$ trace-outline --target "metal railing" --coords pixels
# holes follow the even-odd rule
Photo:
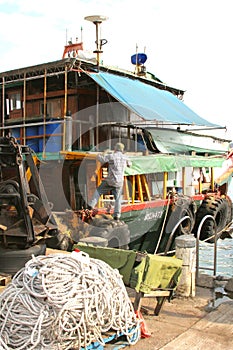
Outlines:
[[[200,269],[205,270],[209,270],[213,271],[213,276],[216,276],[217,262],[217,242],[218,236],[217,227],[215,219],[212,215],[207,215],[203,217],[198,227],[196,239],[196,282],[199,276],[199,271]],[[211,235],[213,236],[207,238],[204,242],[214,238],[214,256],[213,267],[205,267],[199,266],[199,244],[201,229],[204,223],[207,219],[209,219],[213,220],[214,224],[214,235]]]
[[[180,219],[174,227],[169,237],[164,253],[164,255],[167,255],[171,246],[174,234],[175,234],[176,230],[179,226],[184,220],[189,219],[191,222],[191,220],[190,216],[184,216],[184,217]]]

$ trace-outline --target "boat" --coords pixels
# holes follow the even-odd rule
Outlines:
[[[231,170],[222,183],[215,183],[214,169],[221,169],[228,151],[230,141],[205,134],[203,130],[213,131],[222,127],[207,121],[198,115],[182,102],[184,91],[167,85],[154,75],[138,67],[136,73],[117,68],[106,66],[93,59],[85,58],[82,43],[66,45],[61,60],[41,64],[0,73],[1,83],[1,136],[13,137],[19,144],[28,146],[34,151],[34,160],[37,165],[48,198],[58,219],[66,223],[73,233],[73,238],[76,242],[89,236],[105,238],[109,247],[123,247],[151,253],[168,254],[174,247],[174,240],[177,235],[192,233],[197,236],[200,224],[204,216],[211,214],[214,220],[208,218],[203,225],[200,235],[201,239],[211,239],[216,226],[220,236],[226,230],[232,221],[232,202],[227,193],[232,176]],[[125,173],[121,223],[116,225],[107,209],[114,202],[111,193],[101,198],[98,204],[98,213],[89,211],[88,204],[96,187],[107,174],[107,165],[100,167],[96,159],[98,153],[107,149],[112,150],[115,143],[120,141],[124,143],[127,154],[132,162],[132,167],[128,168]],[[199,127],[200,133],[194,130],[195,125]]]

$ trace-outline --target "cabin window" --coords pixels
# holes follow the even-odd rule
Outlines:
[[[46,117],[53,118],[60,118],[61,116],[61,100],[59,99],[54,99],[56,100],[47,101],[46,104]],[[40,114],[43,115],[44,115],[44,102],[41,102],[40,105]]]
[[[19,93],[11,93],[13,94],[9,95],[9,110],[11,111],[19,109],[21,109],[21,94]]]

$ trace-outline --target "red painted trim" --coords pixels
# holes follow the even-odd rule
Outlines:
[[[122,207],[122,212],[138,211],[143,210],[147,208],[157,208],[167,206],[168,202],[168,199],[158,199],[156,200],[142,202],[131,204],[123,204]],[[198,194],[193,196],[192,195],[192,199],[198,201],[203,200],[206,196],[203,194]],[[104,209],[100,208],[98,209],[99,213],[105,213],[106,211],[105,207]],[[172,203],[172,200],[170,200],[170,203]]]

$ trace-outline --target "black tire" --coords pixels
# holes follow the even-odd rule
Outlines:
[[[196,206],[192,199],[189,197],[184,196],[180,196],[171,206],[169,209],[164,233],[165,233],[162,239],[158,249],[158,253],[164,252],[166,249],[171,250],[175,249],[175,239],[177,236],[191,234],[194,226],[195,220]],[[180,222],[174,233],[173,230],[180,220],[188,216],[187,218]],[[173,231],[173,237],[170,236]],[[167,244],[169,247],[167,248]]]
[[[46,249],[46,245],[44,244],[40,244],[42,245],[36,245],[26,249],[7,249],[0,247],[0,272],[7,273],[5,274],[13,275],[26,265],[24,264],[31,259],[33,254],[35,256],[41,255],[45,255]]]
[[[197,212],[195,225],[193,231],[196,237],[197,236],[199,225],[203,218],[207,215],[212,215],[215,220],[217,233],[224,229],[224,228],[230,221],[231,211],[232,211],[229,200],[225,198],[216,198],[212,196],[204,199],[202,203]],[[200,232],[200,240],[208,240],[209,243],[214,243],[214,237],[210,239],[214,234],[214,222],[211,218],[207,218],[204,222]]]
[[[89,236],[93,236],[100,237],[107,239],[108,242],[108,246],[111,247],[118,248],[124,246],[128,246],[128,245],[130,241],[130,234],[129,230],[128,225],[121,221],[118,222],[112,219],[111,216],[102,215],[98,215],[100,216],[94,218],[91,222],[91,228],[89,231]]]
[[[233,212],[232,201],[230,197],[228,196],[226,196],[226,200],[228,204],[228,211],[227,220],[226,224],[228,224],[232,222],[233,216]]]
[[[173,230],[176,224],[183,218],[187,216],[190,217],[181,222],[181,223],[177,229],[175,235],[188,234],[192,232],[194,226],[195,220],[195,210],[194,205],[192,201],[189,197],[181,197],[175,202],[174,203],[169,210],[166,225],[165,232],[170,234]]]

